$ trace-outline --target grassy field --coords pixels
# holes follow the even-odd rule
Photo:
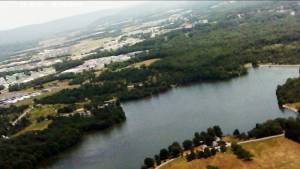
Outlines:
[[[27,127],[20,131],[14,135],[12,136],[18,136],[30,131],[34,131],[43,130],[47,128],[50,123],[51,125],[52,121],[53,120],[45,120],[41,122],[39,122],[39,123],[35,121]]]
[[[194,160],[188,163],[184,158],[179,158],[171,162],[160,168],[161,169],[206,169],[206,165],[213,165],[217,166],[221,169],[299,169],[300,163],[300,144],[282,137],[281,137],[271,139],[257,142],[243,144],[242,146],[246,149],[250,151],[254,156],[252,161],[248,162],[237,159],[235,155],[229,150],[225,153],[219,153],[215,156],[207,159]]]
[[[38,119],[40,117],[46,117],[49,115],[54,115],[57,113],[56,111],[59,106],[60,108],[60,105],[43,105],[45,106],[34,107],[28,114],[30,122],[30,125],[13,135],[16,136],[17,136],[25,133],[29,131],[43,130],[47,128],[49,124],[53,123],[52,122],[52,120],[45,120],[38,122],[37,118]]]

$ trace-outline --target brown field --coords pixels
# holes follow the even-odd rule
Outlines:
[[[300,163],[300,144],[282,137],[256,142],[248,143],[242,145],[245,149],[249,150],[254,156],[252,161],[248,162],[237,159],[235,155],[229,150],[225,153],[219,153],[215,156],[207,159],[194,160],[188,163],[184,158],[179,158],[161,167],[160,169],[206,169],[206,165],[212,165],[217,166],[221,169],[299,169]]]
[[[153,58],[155,59],[151,59],[136,63],[131,66],[138,68],[142,66],[143,65],[148,66],[161,59],[159,58]]]
[[[298,110],[300,107],[300,102],[295,102],[297,103],[290,103],[286,104],[287,106]]]

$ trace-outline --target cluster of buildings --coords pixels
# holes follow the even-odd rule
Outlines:
[[[46,68],[43,68],[36,71],[30,71],[27,73],[23,72],[19,73],[15,73],[15,74],[9,76],[3,77],[0,78],[0,85],[2,85],[6,87],[6,88],[10,85],[21,83],[25,83],[41,77],[43,77],[52,74],[56,72],[54,68],[50,67]]]
[[[42,52],[39,53],[38,56],[44,58],[51,58],[63,55],[69,54],[70,52],[70,51],[69,47],[62,47],[64,48],[52,49],[46,49]]]
[[[0,102],[0,106],[4,106],[16,103],[19,101],[20,101],[34,97],[38,96],[42,94],[41,92],[34,92],[32,93],[16,93],[1,99]]]
[[[122,39],[123,36],[120,36],[115,39],[105,42],[103,46],[102,50],[115,50],[123,47],[124,46],[130,46],[142,41],[144,40],[142,39],[130,37],[127,37]]]
[[[90,111],[84,109],[84,108],[80,108],[71,113],[64,114],[60,114],[59,116],[66,117],[70,117],[78,114],[78,115],[86,117],[90,117],[92,115]]]
[[[115,62],[120,62],[128,60],[135,56],[137,54],[142,52],[140,51],[136,51],[138,52],[131,52],[131,53],[114,56],[104,57],[101,58],[88,60],[83,63],[83,64],[78,66],[74,68],[69,69],[61,73],[77,73],[82,72],[85,70],[89,70],[93,69],[97,70],[102,69],[106,66],[105,65]]]
[[[92,115],[91,111],[87,110],[83,108],[78,108],[80,109],[77,109],[73,112],[71,113],[61,114],[58,116],[66,117],[70,117],[75,115],[79,115],[84,117],[88,117],[92,116]],[[115,106],[117,102],[117,100],[118,99],[114,98],[113,99],[105,101],[104,102],[102,105],[98,105],[98,107],[96,108],[100,109],[104,109],[110,106]]]

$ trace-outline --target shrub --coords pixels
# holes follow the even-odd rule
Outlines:
[[[151,158],[148,157],[144,159],[144,163],[147,168],[153,167],[154,165],[154,160]]]
[[[209,165],[205,168],[210,169],[220,169],[216,166]]]
[[[235,143],[233,144],[232,144],[231,148],[235,155],[240,159],[242,159],[248,161],[252,160],[253,155],[248,151],[246,150],[241,146]]]
[[[184,150],[188,150],[192,149],[193,145],[193,142],[190,140],[186,140],[182,143]]]

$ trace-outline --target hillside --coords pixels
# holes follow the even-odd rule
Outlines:
[[[249,143],[244,144],[242,145],[245,149],[250,151],[254,156],[252,161],[243,161],[239,159],[229,150],[225,153],[218,153],[216,156],[205,159],[195,160],[188,162],[184,158],[179,158],[167,164],[159,169],[205,169],[209,165],[216,166],[220,169],[272,169],[297,169],[300,164],[299,160],[300,154],[300,144],[283,137],[278,138],[274,138],[267,140]]]

